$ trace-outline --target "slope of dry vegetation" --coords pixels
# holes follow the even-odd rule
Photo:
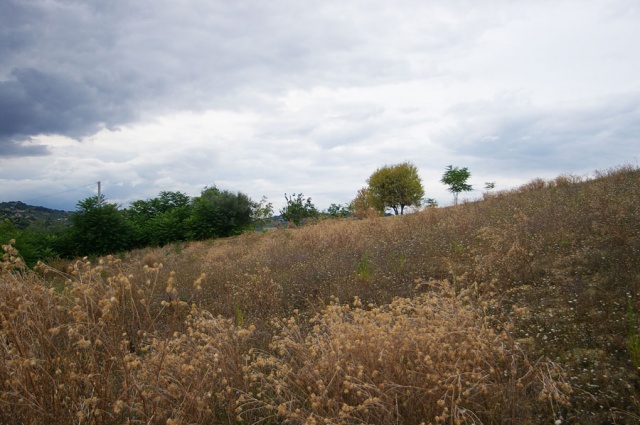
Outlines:
[[[621,167],[586,181],[566,175],[551,181],[536,180],[518,189],[486,196],[483,201],[404,216],[357,221],[326,221],[307,227],[131,252],[123,257],[73,263],[69,269],[42,265],[37,273],[25,271],[7,245],[0,283],[0,422],[5,423],[339,423],[569,423],[634,423],[640,418],[637,398],[640,345],[634,313],[639,311],[640,257],[640,170]]]

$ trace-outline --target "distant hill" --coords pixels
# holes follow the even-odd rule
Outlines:
[[[17,228],[22,229],[34,225],[42,226],[46,227],[60,225],[64,225],[67,223],[71,213],[66,211],[56,210],[38,206],[31,206],[19,201],[14,201],[10,202],[0,202],[0,220],[4,221],[6,219],[10,220]]]

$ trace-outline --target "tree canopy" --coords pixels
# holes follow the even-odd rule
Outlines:
[[[165,245],[174,242],[232,236],[266,224],[273,215],[272,205],[264,198],[259,202],[254,202],[246,195],[240,192],[235,193],[212,186],[204,189],[199,196],[192,198],[182,192],[162,191],[157,198],[133,201],[127,209],[119,209],[116,204],[106,202],[103,195],[100,200],[95,196],[78,202],[76,212],[72,214],[69,225],[54,233],[38,234],[29,230],[16,230],[10,222],[0,223],[0,240],[16,239],[18,247],[24,251],[30,265],[39,259],[47,258],[113,254],[131,249]]]
[[[300,225],[306,220],[319,217],[319,212],[311,200],[311,197],[305,198],[302,193],[297,194],[293,194],[289,198],[285,192],[285,197],[286,203],[285,207],[281,209],[280,214],[283,219],[288,222],[292,222],[296,225]]]
[[[373,197],[372,192],[369,187],[363,187],[358,192],[355,198],[350,202],[350,208],[356,218],[361,219],[376,216],[384,215],[384,207],[378,200]]]
[[[191,233],[194,239],[204,239],[216,237],[226,237],[238,234],[251,227],[254,203],[248,196],[240,192],[235,193],[225,190],[220,190],[215,187],[206,187],[198,198],[194,198],[190,220]]]
[[[191,213],[191,198],[186,194],[179,192],[162,191],[157,198],[146,200],[138,200],[133,202],[126,212],[127,217],[134,227],[137,246],[162,246],[172,242],[183,241],[189,239],[187,221]]]
[[[371,198],[371,202],[375,208],[392,209],[396,215],[402,215],[406,206],[419,206],[424,195],[424,190],[416,166],[409,162],[404,162],[396,165],[386,166],[378,169],[371,175],[367,181],[369,188]]]
[[[116,204],[105,202],[103,195],[100,200],[95,195],[78,202],[75,213],[71,216],[71,226],[68,231],[64,233],[58,241],[58,251],[64,256],[104,255],[126,250],[132,247],[132,240],[133,230],[131,224],[119,210]]]
[[[454,205],[457,205],[459,193],[465,191],[469,191],[473,190],[471,185],[467,183],[468,180],[471,174],[466,167],[460,168],[449,165],[446,170],[441,180],[442,183],[449,186],[448,191],[454,194]]]

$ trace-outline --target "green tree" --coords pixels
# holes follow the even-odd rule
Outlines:
[[[432,198],[427,198],[424,202],[428,208],[436,208],[438,207],[438,203],[436,199]]]
[[[157,198],[146,200],[140,200],[133,202],[127,210],[127,218],[135,228],[136,246],[162,246],[172,242],[184,241],[188,239],[187,221],[190,217],[191,201],[189,196],[180,192],[162,191]]]
[[[341,205],[332,203],[328,208],[324,214],[330,217],[335,218],[345,218],[351,215],[350,205]]]
[[[383,207],[383,209],[391,208],[396,215],[403,215],[405,207],[413,205],[419,208],[421,200],[424,195],[424,190],[416,167],[408,161],[400,164],[389,166],[385,166],[376,170],[367,181],[374,205]]]
[[[446,170],[441,180],[442,183],[449,186],[448,191],[454,194],[454,205],[458,205],[458,197],[460,192],[473,190],[471,186],[467,182],[471,174],[466,167],[460,168],[449,165]]]
[[[24,236],[29,235],[26,230],[18,229],[9,219],[5,219],[0,221],[0,245],[8,244],[12,240],[14,241],[13,245],[17,250],[19,254],[28,266],[32,266],[40,259],[37,247],[32,244],[31,238]]]
[[[130,247],[133,234],[133,230],[122,211],[119,211],[116,204],[106,203],[104,197],[98,203],[98,197],[94,196],[78,202],[76,209],[71,218],[71,228],[60,237],[58,251],[62,255],[67,256],[104,255],[126,250]]]
[[[201,195],[193,200],[190,220],[191,236],[196,239],[205,239],[217,237],[226,237],[239,234],[251,227],[252,221],[254,204],[248,196],[239,192],[235,193],[225,190],[221,191],[214,186],[207,187],[202,191]]]
[[[311,197],[307,198],[306,199],[302,193],[297,194],[293,194],[289,198],[285,192],[286,205],[280,212],[282,218],[288,222],[292,222],[296,225],[303,224],[304,221],[309,219],[318,218],[319,212],[311,201]]]
[[[264,195],[260,202],[252,202],[252,225],[253,229],[260,229],[267,225],[271,221],[273,217],[273,205],[268,200]]]
[[[11,239],[15,240],[14,246],[28,267],[32,267],[36,265],[39,260],[50,260],[59,256],[55,249],[56,240],[59,236],[68,226],[62,224],[52,223],[45,221],[37,221],[22,228],[17,227],[10,219],[0,220],[0,244],[7,244]]]

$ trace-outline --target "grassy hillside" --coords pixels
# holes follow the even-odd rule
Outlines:
[[[404,216],[357,221],[327,221],[297,229],[283,229],[226,239],[131,252],[120,258],[109,257],[92,264],[85,260],[71,265],[41,266],[39,273],[20,271],[20,262],[7,246],[0,285],[0,349],[4,350],[0,365],[0,423],[281,423],[555,423],[635,423],[640,419],[639,390],[640,342],[636,317],[640,309],[640,169],[622,168],[605,172],[588,181],[564,175],[552,181],[536,180],[516,190],[488,195],[481,201]]]

